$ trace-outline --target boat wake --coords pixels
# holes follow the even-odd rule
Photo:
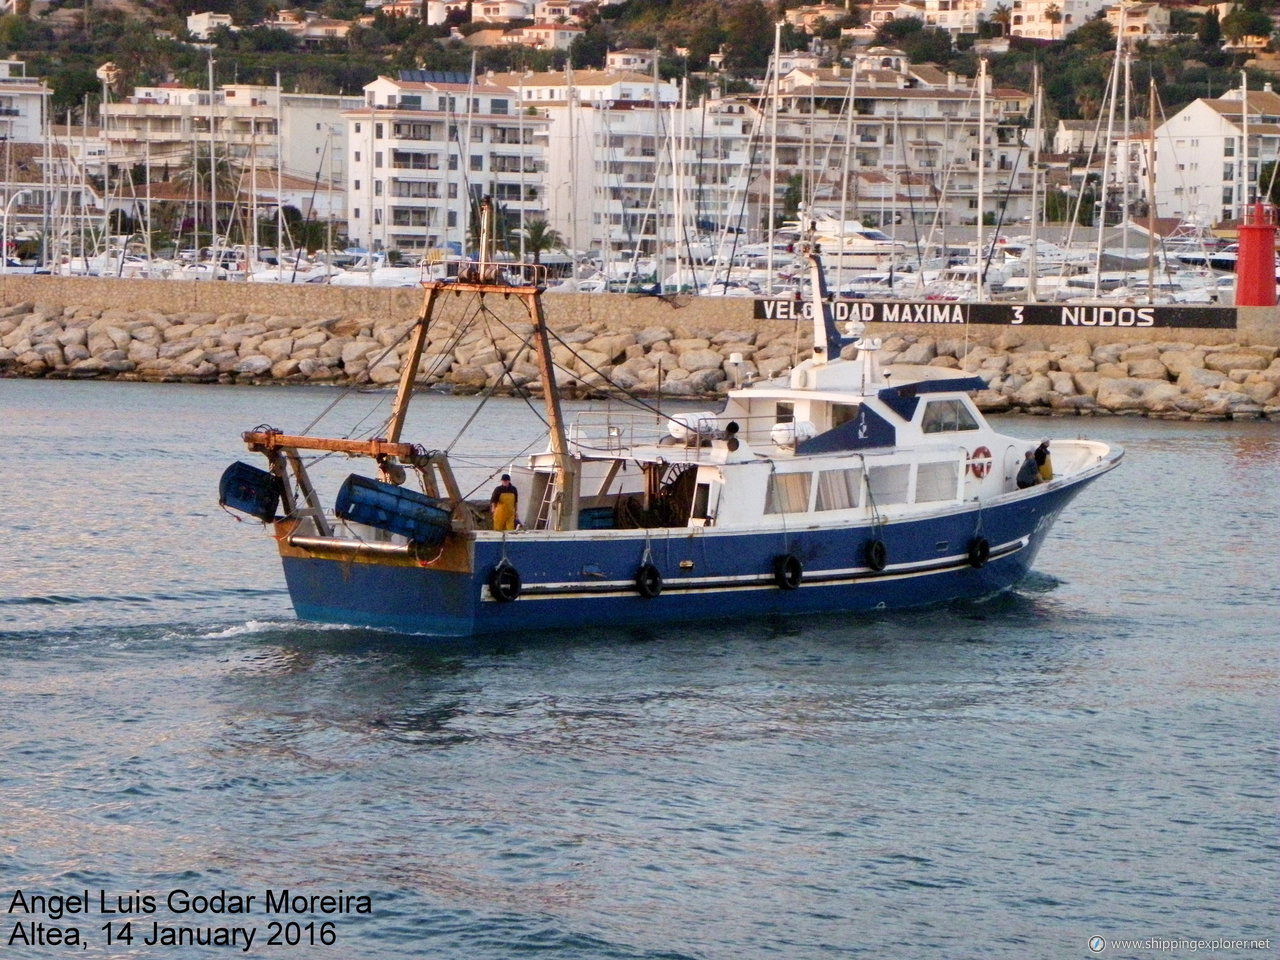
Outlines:
[[[285,592],[278,588],[227,588],[223,589],[199,589],[149,594],[91,594],[81,595],[51,594],[0,598],[0,607],[47,606],[59,606],[89,604],[137,604],[142,605],[171,602],[184,602],[197,599],[216,599],[228,597],[241,598],[255,598],[277,596]]]

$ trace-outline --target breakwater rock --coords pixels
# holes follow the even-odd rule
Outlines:
[[[394,384],[412,320],[200,312],[161,313],[156,310],[61,306],[26,301],[0,309],[0,375],[24,377],[93,378],[177,382]],[[1172,339],[1092,343],[1084,337],[1038,340],[1024,331],[969,326],[967,335],[949,328],[946,337],[882,328],[881,363],[924,365],[972,371],[988,383],[976,398],[983,410],[1075,415],[1114,414],[1189,419],[1280,419],[1280,347],[1245,343],[1200,344]],[[553,348],[563,387],[582,396],[605,391],[607,382],[638,393],[689,398],[718,394],[738,383],[783,375],[808,354],[808,326],[765,321],[743,323],[740,329],[704,328],[675,315],[671,321],[621,329],[618,321],[555,319]],[[514,311],[466,315],[460,309],[433,327],[420,365],[420,379],[461,392],[540,390],[539,374],[531,349],[531,325]]]

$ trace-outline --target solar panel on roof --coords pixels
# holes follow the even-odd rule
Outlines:
[[[398,79],[402,82],[421,83],[467,84],[472,80],[467,72],[414,69],[407,69],[399,71]]]

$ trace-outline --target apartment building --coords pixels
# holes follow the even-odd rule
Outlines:
[[[230,84],[211,91],[172,84],[136,88],[125,100],[101,106],[102,132],[108,163],[117,170],[147,163],[153,168],[175,165],[189,160],[195,151],[206,153],[211,142],[218,153],[230,157],[242,168],[274,169],[281,164],[286,174],[319,180],[340,189],[346,179],[343,111],[361,106],[362,98],[333,95],[286,93],[268,85]]]
[[[1151,43],[1163,42],[1169,37],[1171,17],[1170,11],[1158,3],[1120,3],[1106,8],[1105,15],[1107,22],[1111,24],[1116,33],[1130,43],[1140,41]]]
[[[545,49],[568,50],[574,41],[585,33],[584,28],[571,24],[545,23],[538,23],[527,26],[503,31],[502,42],[521,45],[536,49]]]
[[[545,118],[546,128],[538,141],[546,152],[543,186],[547,219],[572,249],[610,254],[653,253],[740,219],[746,184],[750,117],[743,103],[721,99],[682,105],[676,86],[641,73],[605,70],[499,75],[494,79],[518,91],[526,108]]]
[[[493,198],[507,228],[545,213],[541,197],[544,119],[520,110],[516,90],[484,77],[471,83],[465,76],[434,75],[424,71],[404,71],[399,79],[381,77],[364,87],[365,104],[343,114],[347,129],[348,221],[350,239],[373,250],[392,249],[413,253],[446,248],[457,254],[467,249],[474,203],[485,195]]]
[[[1030,108],[1030,95],[1020,90],[994,88],[987,78],[983,92],[976,82],[925,64],[912,66],[886,53],[878,61],[899,66],[851,71],[846,68],[794,72],[780,81],[777,113],[777,167],[781,181],[774,181],[774,191],[784,190],[788,177],[801,176],[805,199],[831,212],[843,201],[865,221],[886,224],[900,222],[976,224],[980,216],[1010,220],[1030,215],[1030,153],[1020,138],[1018,124]],[[773,109],[764,95],[747,98],[759,112]],[[980,197],[979,170],[983,172]]]
[[[1156,198],[1158,215],[1186,219],[1194,217],[1210,223],[1238,219],[1244,207],[1260,198],[1259,179],[1264,165],[1280,160],[1280,98],[1267,83],[1262,90],[1233,90],[1216,99],[1199,99],[1184,108],[1156,129]]]
[[[1108,0],[1012,0],[1009,29],[1010,35],[1043,40],[1059,40],[1097,15],[1107,4]]]
[[[25,62],[14,60],[0,60],[0,140],[22,143],[40,143],[44,141],[50,90],[43,79],[26,77]]]

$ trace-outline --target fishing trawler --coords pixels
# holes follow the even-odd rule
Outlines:
[[[720,411],[671,416],[659,436],[651,409],[640,415],[585,411],[569,424],[561,406],[538,269],[496,262],[484,242],[479,260],[463,265],[452,279],[426,282],[424,305],[408,345],[392,412],[379,438],[367,440],[295,435],[260,427],[242,435],[248,449],[265,457],[267,470],[238,461],[222,477],[220,501],[271,526],[294,608],[302,619],[376,627],[440,637],[575,627],[587,622],[637,624],[765,615],[902,609],[994,594],[1024,578],[1058,515],[1086,486],[1119,464],[1122,449],[1086,439],[1054,440],[1052,479],[1020,490],[1015,476],[1033,442],[997,432],[985,419],[970,395],[985,385],[982,379],[944,368],[878,364],[878,342],[856,326],[840,332],[832,316],[819,250],[809,250],[813,344],[808,356],[786,375],[734,388]],[[466,501],[446,452],[401,439],[428,329],[444,298],[519,298],[527,312],[541,375],[549,437],[543,450],[511,463],[520,509],[512,529],[496,529],[488,503]],[[364,460],[370,469],[348,476],[332,500],[321,496],[307,460],[337,453]]]

